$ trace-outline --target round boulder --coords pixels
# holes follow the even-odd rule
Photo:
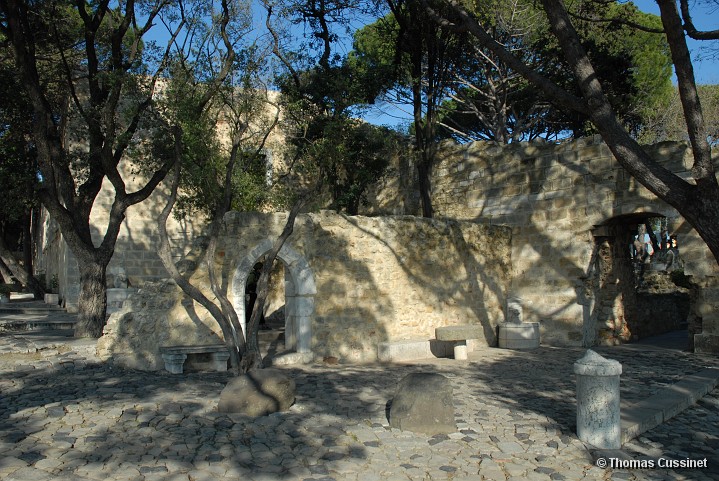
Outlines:
[[[288,410],[295,400],[295,381],[278,369],[260,369],[251,371],[231,380],[225,387],[221,393],[217,411],[224,413],[240,413],[255,417],[267,415],[276,412]]]
[[[453,389],[448,379],[442,375],[435,373],[413,373],[404,377],[400,382],[395,396],[391,404],[389,414],[389,422],[391,427],[413,432],[423,433],[431,435],[452,433],[456,431],[453,401]]]

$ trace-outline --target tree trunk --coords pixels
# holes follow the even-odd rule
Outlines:
[[[106,271],[106,264],[95,261],[79,262],[80,278],[80,291],[78,303],[78,318],[74,333],[75,338],[98,338],[102,336],[105,321],[107,302]]]
[[[24,217],[23,222],[23,234],[22,238],[23,248],[23,261],[25,270],[29,278],[33,278],[33,267],[32,244],[32,218],[31,211],[28,211]]]
[[[158,219],[160,242],[158,249],[158,254],[165,268],[171,277],[186,295],[203,306],[212,316],[221,328],[226,346],[230,355],[230,362],[233,372],[238,373],[240,369],[240,359],[245,350],[245,342],[239,327],[235,327],[226,313],[212,301],[203,294],[198,287],[190,283],[189,278],[185,278],[179,271],[172,257],[167,229],[167,220],[176,202],[181,170],[182,148],[182,129],[178,126],[174,126],[173,131],[175,138],[175,155],[176,159],[170,184],[170,195]],[[211,223],[210,234],[216,236],[218,232],[214,229],[216,222]],[[207,266],[212,266],[214,261],[210,258]],[[222,296],[225,294],[219,291],[218,296]],[[207,251],[202,255],[207,256]]]
[[[433,208],[431,198],[431,182],[430,180],[431,170],[424,159],[420,159],[417,167],[418,171],[419,189],[422,212],[422,216],[426,218],[433,218]]]
[[[6,265],[2,260],[0,257],[0,274],[2,277],[3,283],[4,283],[8,284],[12,282],[12,279],[13,275],[9,268]]]
[[[0,234],[0,259],[10,271],[20,284],[32,291],[36,298],[42,298],[45,292],[45,290],[36,278],[28,275],[26,271],[17,261],[14,256],[5,243],[4,240]]]
[[[699,192],[694,198],[682,205],[674,205],[677,210],[697,232],[707,245],[714,257],[715,261],[719,264],[719,186],[710,184],[706,184],[697,188]]]

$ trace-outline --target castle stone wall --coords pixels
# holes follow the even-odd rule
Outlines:
[[[441,149],[432,175],[432,196],[436,217],[510,226],[512,230],[512,280],[510,294],[522,298],[526,320],[541,322],[542,343],[562,345],[591,345],[596,343],[601,331],[614,330],[617,337],[625,327],[621,290],[610,300],[597,295],[598,290],[615,287],[599,285],[598,260],[604,227],[615,222],[657,216],[666,216],[670,234],[677,234],[686,274],[702,280],[719,274],[716,262],[700,237],[676,211],[634,180],[616,161],[599,136],[566,143],[518,143],[503,145],[491,142],[478,142],[462,145],[447,142]],[[407,213],[418,214],[419,203],[406,201],[414,198],[409,191],[394,192],[400,185],[391,178],[371,193],[372,205],[367,211],[376,214],[396,211],[398,205],[407,208]],[[647,148],[650,154],[667,168],[684,178],[690,178],[691,153],[685,143],[662,143]],[[405,171],[399,178],[411,180],[413,165],[396,166]],[[712,314],[705,313],[705,324],[713,326],[713,319]],[[416,182],[404,184],[416,192]]]
[[[430,220],[408,216],[375,218],[359,216],[350,217],[325,211],[299,216],[292,235],[286,243],[286,253],[279,256],[285,264],[306,263],[313,278],[313,289],[307,289],[296,309],[296,316],[309,316],[310,348],[315,356],[334,356],[345,362],[377,361],[377,349],[380,342],[434,339],[434,329],[441,326],[472,324],[482,326],[483,338],[476,341],[480,345],[496,345],[496,326],[504,319],[504,309],[511,270],[511,233],[510,228],[449,220]],[[178,296],[170,305],[161,305],[162,312],[151,312],[146,320],[142,311],[128,305],[153,305],[143,301],[143,289],[123,309],[112,316],[100,343],[105,357],[116,357],[135,367],[160,369],[157,347],[170,339],[155,333],[154,341],[146,324],[161,321],[155,331],[183,333],[182,344],[206,341],[221,335],[203,308]],[[245,279],[236,273],[238,266],[250,267],[266,253],[260,246],[277,237],[284,226],[286,214],[232,213],[225,217],[225,230],[218,245],[216,264],[228,293],[244,292],[244,285],[234,287],[232,279]],[[193,277],[196,283],[208,286],[206,273],[200,265]],[[296,286],[285,291],[293,291],[307,280],[287,279]],[[142,359],[152,359],[139,364],[134,352],[143,352]],[[202,339],[193,339],[193,332],[201,333]],[[128,345],[129,339],[145,345]],[[314,291],[312,299],[305,296]],[[157,293],[149,289],[150,297]]]

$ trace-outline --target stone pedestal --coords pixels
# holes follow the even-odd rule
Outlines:
[[[518,297],[512,297],[507,300],[507,305],[506,322],[514,324],[521,324],[523,321],[523,316],[522,299]]]
[[[455,360],[468,360],[468,351],[466,343],[466,339],[461,341],[457,341],[453,347],[453,356]]]
[[[466,341],[469,339],[477,339],[481,337],[482,333],[481,327],[473,325],[458,325],[456,326],[451,326],[439,327],[435,329],[435,336],[438,341],[448,341],[453,342],[454,360],[468,360],[468,350]]]
[[[219,372],[223,372],[227,371],[227,363],[230,357],[230,353],[225,351],[221,352],[215,352],[211,354],[213,370]]]
[[[45,294],[44,297],[44,302],[51,305],[55,306],[59,305],[59,294],[55,294],[49,293],[51,294]]]
[[[507,301],[506,315],[505,316],[506,322],[498,326],[498,345],[500,348],[515,349],[534,349],[539,347],[540,343],[539,322],[523,322],[523,316],[522,299],[518,297],[510,297]]]
[[[498,344],[500,348],[515,349],[537,349],[540,345],[539,322],[527,322],[522,324],[506,323],[499,326]]]
[[[602,449],[619,449],[621,445],[620,400],[620,375],[622,371],[622,366],[618,361],[607,359],[591,350],[587,350],[586,355],[574,363],[574,372],[577,377],[577,434],[580,440]]]
[[[163,353],[162,357],[165,363],[165,369],[169,372],[173,374],[183,374],[183,367],[184,363],[187,358],[187,354]]]

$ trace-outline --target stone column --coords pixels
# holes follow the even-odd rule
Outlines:
[[[577,376],[577,434],[580,440],[602,449],[619,449],[621,445],[620,400],[620,375],[622,371],[622,366],[618,361],[607,359],[591,350],[587,350],[586,355],[574,363],[574,372]]]
[[[286,295],[285,302],[285,350],[296,350],[297,344],[297,329],[296,324],[297,320],[295,302],[295,297]]]
[[[295,301],[296,311],[296,316],[295,320],[296,324],[297,340],[297,352],[302,353],[307,353],[311,352],[311,317],[314,311],[314,297],[296,297]]]
[[[169,372],[173,374],[183,374],[183,367],[184,363],[187,358],[187,354],[180,353],[176,354],[172,353],[163,353],[162,355],[165,365],[165,369]]]
[[[296,289],[292,277],[290,269],[285,268],[285,350],[296,350],[297,346],[297,324],[296,301]]]

